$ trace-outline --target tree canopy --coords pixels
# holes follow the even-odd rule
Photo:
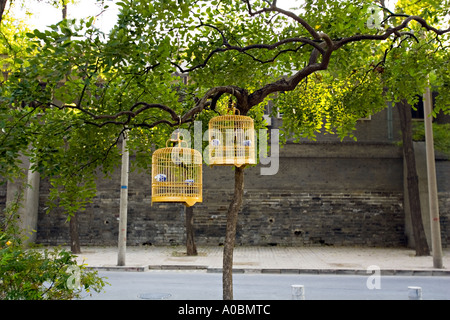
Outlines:
[[[428,75],[432,85],[447,89],[450,82],[448,63],[449,51],[448,1],[427,0],[415,5],[406,0],[399,1],[395,13],[384,7],[382,2],[345,0],[341,1],[306,0],[297,2],[296,13],[277,7],[277,1],[252,0],[178,0],[142,1],[123,0],[118,2],[120,10],[116,26],[106,35],[96,27],[94,17],[80,20],[65,19],[45,30],[11,32],[8,20],[2,21],[3,46],[10,73],[0,88],[0,141],[1,149],[0,172],[6,177],[15,171],[19,152],[30,155],[37,171],[52,178],[56,197],[63,199],[63,190],[75,190],[79,197],[87,199],[95,193],[94,177],[99,167],[106,175],[121,161],[116,146],[122,132],[128,131],[129,146],[137,155],[136,165],[147,169],[152,148],[163,145],[175,127],[190,128],[194,120],[207,120],[218,113],[224,112],[231,101],[242,113],[255,117],[257,128],[264,127],[262,114],[268,99],[277,99],[276,110],[286,114],[283,130],[297,137],[313,137],[320,130],[338,134],[341,138],[351,135],[357,119],[382,110],[386,100],[408,99],[411,103],[427,84],[425,80]],[[448,90],[442,89],[438,98],[436,110],[448,110]],[[76,211],[80,205],[66,205]]]

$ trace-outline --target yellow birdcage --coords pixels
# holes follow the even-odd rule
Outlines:
[[[198,202],[202,202],[202,157],[201,153],[194,149],[187,148],[187,142],[178,139],[176,140],[168,140],[166,144],[166,148],[159,149],[154,152],[152,158],[152,202],[170,202],[183,203],[189,207]],[[168,141],[178,142],[175,147],[167,147]],[[186,147],[182,147],[182,143],[186,143]]]
[[[246,164],[256,164],[255,137],[254,123],[252,118],[247,116],[235,115],[225,115],[212,118],[209,123],[209,165],[233,165],[239,167]]]

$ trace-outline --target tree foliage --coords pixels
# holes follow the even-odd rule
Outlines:
[[[6,211],[0,222],[0,300],[66,300],[77,299],[89,294],[93,291],[100,292],[107,283],[104,279],[99,277],[97,271],[86,270],[86,265],[78,264],[74,255],[63,249],[55,248],[51,250],[47,249],[31,249],[24,247],[23,241],[26,236],[17,228],[18,218],[17,213],[18,203],[13,203]]]
[[[428,74],[432,84],[446,89],[449,82],[448,30],[445,26],[448,8],[440,2],[429,1],[427,8],[412,6],[406,0],[399,2],[397,14],[381,6],[375,12],[372,1],[306,1],[299,3],[298,14],[278,8],[275,1],[190,0],[142,1],[123,0],[117,3],[120,8],[117,25],[106,35],[95,27],[94,18],[75,20],[66,19],[47,29],[4,34],[3,45],[7,50],[11,74],[1,87],[1,172],[13,172],[19,152],[30,155],[37,171],[51,178],[58,198],[68,189],[86,200],[95,193],[94,176],[98,167],[107,175],[120,160],[116,145],[122,132],[129,131],[129,147],[138,152],[138,166],[146,168],[152,148],[163,145],[175,127],[189,128],[195,119],[207,119],[218,112],[223,112],[232,100],[244,115],[248,113],[256,118],[258,127],[263,127],[262,114],[264,106],[269,99],[278,99],[276,111],[285,114],[284,129],[295,137],[314,137],[317,131],[335,133],[341,138],[351,135],[357,119],[381,110],[385,100],[407,99],[411,104],[428,83],[424,80]],[[448,110],[448,90],[440,90],[436,110]],[[66,201],[74,211],[78,208],[70,199],[78,198],[67,194]],[[187,82],[175,74],[189,74]],[[369,22],[378,16],[378,26]],[[386,93],[382,90],[386,87],[391,89]]]

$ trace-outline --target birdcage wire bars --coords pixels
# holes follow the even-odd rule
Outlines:
[[[168,147],[156,150],[152,156],[152,202],[172,202],[183,203],[187,206],[192,206],[198,202],[202,202],[202,156],[200,152],[194,149],[182,147],[180,142],[177,147]]]
[[[234,165],[238,167],[247,164],[256,164],[255,137],[254,123],[252,118],[247,116],[235,115],[225,115],[212,118],[209,123],[209,165]]]

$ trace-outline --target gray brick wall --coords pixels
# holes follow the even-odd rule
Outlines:
[[[405,244],[404,228],[402,159],[397,147],[383,144],[369,144],[355,149],[354,143],[344,144],[324,143],[320,144],[288,145],[281,150],[279,174],[272,176],[260,176],[258,166],[246,169],[244,202],[239,218],[237,230],[237,244],[244,245],[353,245],[376,246],[401,246]],[[156,245],[183,244],[185,240],[184,217],[184,206],[180,204],[151,204],[150,174],[134,172],[130,174],[128,224],[128,245],[152,244]],[[229,167],[211,167],[204,166],[204,201],[194,207],[196,238],[197,244],[220,245],[224,241],[226,214],[233,191],[233,170]],[[98,193],[86,210],[79,215],[82,245],[117,245],[118,232],[119,198],[120,179],[118,170],[110,180],[98,179]],[[43,208],[48,192],[48,184],[42,181],[39,217],[38,242],[48,244],[63,244],[68,242],[68,225],[65,221],[65,215],[58,210],[45,215]]]
[[[241,213],[239,217],[237,231],[237,243],[244,245],[327,245],[403,246],[405,241],[403,229],[404,221],[402,206],[402,195],[394,193],[298,193],[287,191],[277,191],[269,193],[252,190],[247,192]],[[213,224],[220,224],[224,229],[225,225],[225,213],[217,215],[219,207],[201,205],[196,212],[196,217],[206,222],[196,225],[198,235],[207,234]],[[218,237],[215,233],[209,231],[210,236],[208,240],[212,242]],[[220,197],[219,192],[215,191],[209,195],[213,197]],[[222,235],[218,240],[218,245],[224,240]]]

